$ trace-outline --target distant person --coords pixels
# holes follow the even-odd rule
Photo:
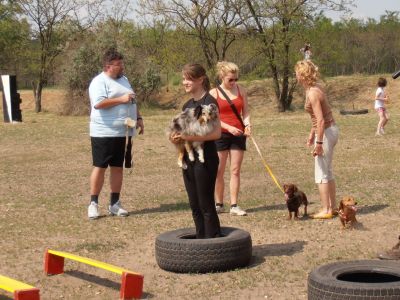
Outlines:
[[[204,141],[204,163],[200,162],[197,153],[194,161],[191,161],[186,152],[184,156],[184,161],[188,168],[183,170],[183,177],[185,186],[188,196],[196,231],[196,239],[211,238],[221,237],[220,222],[216,211],[214,197],[215,183],[219,161],[216,147],[214,141],[220,137],[221,133],[220,121],[217,125],[212,132],[204,136],[186,136],[179,133],[172,133],[169,140],[173,143],[179,143],[181,139],[189,141]],[[209,94],[210,82],[205,70],[200,64],[188,64],[183,67],[182,73],[184,90],[192,97],[183,105],[183,110],[194,108],[201,105],[208,105],[212,103],[218,106],[216,100]]]
[[[306,43],[303,48],[300,49],[300,52],[302,52],[304,56],[304,60],[310,60],[312,55],[311,49],[311,45],[308,43]]]
[[[387,109],[386,111],[385,103],[388,103],[389,99],[389,97],[386,92],[385,88],[387,84],[387,80],[386,79],[382,77],[378,79],[378,84],[377,82],[378,87],[376,91],[375,98],[375,103],[374,107],[377,112],[379,116],[379,120],[376,133],[377,136],[383,135],[385,133],[384,128],[387,123],[389,119]]]
[[[336,199],[336,187],[332,164],[334,148],[338,140],[339,130],[332,115],[332,111],[329,105],[325,92],[317,82],[319,78],[318,67],[309,60],[304,60],[296,63],[295,68],[297,81],[304,87],[306,95],[305,110],[311,115],[312,126],[307,141],[307,145],[314,147],[312,152],[315,162],[315,181],[318,185],[322,210],[312,217],[316,219],[329,219],[337,214]]]
[[[240,216],[246,215],[246,211],[241,208],[238,204],[238,198],[240,186],[240,175],[245,149],[246,151],[246,136],[251,135],[251,127],[247,96],[245,89],[237,83],[239,76],[239,69],[237,65],[231,62],[222,61],[217,63],[217,73],[221,83],[218,87],[211,90],[210,93],[217,101],[220,109],[220,113],[222,132],[221,138],[216,141],[217,149],[220,162],[217,176],[215,193],[217,213],[224,212],[223,200],[224,202],[224,175],[227,162],[229,157],[230,171],[230,214]],[[238,114],[237,116],[233,110],[229,102],[223,93],[223,91],[235,107]]]
[[[130,152],[125,153],[126,144],[130,144],[130,140],[135,133],[135,129],[139,128],[139,134],[143,134],[144,130],[143,120],[138,112],[135,100],[135,94],[128,80],[124,75],[123,55],[113,49],[109,49],[103,56],[103,71],[92,80],[89,87],[89,93],[91,105],[90,124],[90,131],[93,165],[93,169],[90,178],[90,191],[91,197],[90,204],[88,208],[88,215],[89,219],[94,219],[99,218],[98,199],[104,183],[105,173],[106,169],[110,166],[110,203],[108,209],[110,214],[123,217],[128,216],[128,212],[121,206],[120,195],[123,179],[123,166],[125,155],[130,158]],[[128,118],[137,121],[136,128],[127,128],[124,121]]]

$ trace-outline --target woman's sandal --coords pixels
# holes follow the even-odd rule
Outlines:
[[[320,212],[311,216],[313,217],[311,218],[316,219],[331,219],[333,218],[333,214],[332,213],[328,213]]]

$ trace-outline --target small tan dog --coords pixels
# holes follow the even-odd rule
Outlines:
[[[351,229],[357,222],[356,217],[356,213],[357,209],[356,207],[357,203],[354,198],[355,197],[349,196],[344,196],[341,201],[339,207],[339,212],[338,212],[342,226],[342,229],[345,229],[348,224]]]

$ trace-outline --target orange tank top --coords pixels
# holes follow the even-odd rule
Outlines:
[[[217,94],[217,102],[219,107],[220,119],[221,121],[237,128],[244,131],[244,129],[241,123],[232,109],[229,103],[226,99],[221,98],[218,91],[218,87],[216,90]],[[235,106],[240,115],[242,115],[243,103],[243,98],[240,92],[240,88],[237,88],[238,92],[238,96],[234,99],[230,99]],[[221,131],[224,132],[228,132],[227,130],[222,128]]]

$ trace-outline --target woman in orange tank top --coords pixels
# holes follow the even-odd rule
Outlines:
[[[224,174],[228,157],[230,158],[230,214],[235,215],[242,216],[246,215],[246,211],[242,209],[238,206],[238,198],[240,183],[240,174],[241,166],[246,148],[246,136],[251,134],[251,130],[250,117],[248,108],[247,97],[245,89],[237,84],[239,73],[239,69],[236,64],[224,61],[217,64],[217,72],[221,82],[219,88],[223,90],[236,108],[237,112],[241,115],[244,125],[243,125],[222,93],[218,88],[211,89],[210,93],[218,102],[220,113],[222,135],[220,139],[215,141],[220,162],[217,175],[215,191],[216,209],[219,214],[224,211],[223,203],[224,191]]]
[[[295,67],[296,77],[298,82],[303,86],[306,92],[305,110],[310,114],[312,123],[311,129],[306,145],[314,147],[312,153],[315,163],[315,181],[318,185],[322,210],[314,215],[313,218],[318,219],[330,219],[337,213],[336,200],[336,187],[332,164],[334,148],[338,140],[339,130],[334,121],[331,109],[327,100],[325,92],[317,82],[319,76],[318,67],[309,60],[298,61]]]

